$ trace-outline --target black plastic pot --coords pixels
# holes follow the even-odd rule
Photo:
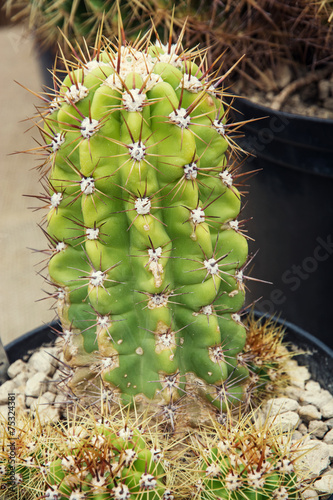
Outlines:
[[[43,325],[29,332],[14,340],[5,346],[5,350],[10,364],[11,364],[18,359],[24,359],[29,356],[30,353],[43,345],[52,344],[57,337],[54,329],[59,329],[59,322],[53,322],[48,324]]]
[[[254,261],[253,277],[272,282],[273,286],[253,281],[249,283],[249,301],[263,297],[255,306],[263,313],[273,314],[280,311],[282,317],[310,331],[329,346],[333,347],[333,332],[331,308],[332,301],[333,255],[333,120],[324,120],[275,111],[238,97],[233,104],[236,110],[233,118],[238,121],[267,117],[261,120],[245,124],[242,128],[245,138],[238,140],[244,148],[256,155],[246,161],[246,170],[262,169],[249,180],[250,187],[246,205],[242,214],[242,219],[253,217],[253,221],[248,224],[249,233],[256,241],[249,244],[252,252],[260,250]]]

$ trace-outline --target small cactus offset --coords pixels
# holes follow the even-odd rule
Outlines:
[[[303,453],[302,448],[302,441],[291,441],[291,436],[282,433],[278,426],[268,420],[264,422],[258,420],[258,415],[254,412],[248,416],[239,418],[237,422],[228,417],[223,426],[214,426],[199,434],[193,441],[193,453],[198,456],[198,470],[201,475],[195,486],[194,498],[202,500],[300,500],[305,489],[309,487],[310,482],[306,471],[298,464]]]
[[[89,499],[100,500],[112,498],[114,500],[173,500],[175,487],[178,491],[177,497],[182,499],[181,486],[175,486],[175,470],[170,461],[171,456],[175,460],[177,455],[172,449],[181,443],[175,440],[168,444],[160,442],[164,435],[157,425],[150,422],[144,415],[134,418],[129,417],[126,407],[111,415],[105,414],[96,420],[96,414],[82,411],[80,417],[69,417],[66,423],[41,425],[40,420],[21,416],[15,431],[15,460],[11,459],[10,453],[12,438],[8,435],[5,423],[0,423],[0,428],[3,433],[3,445],[0,451],[1,464],[0,471],[0,498],[3,490],[6,500],[14,499],[82,500]]]
[[[206,66],[205,51],[182,51],[180,39],[174,44],[151,43],[153,31],[134,44],[127,44],[121,29],[118,43],[98,39],[92,56],[76,55],[76,63],[65,62],[68,74],[46,103],[41,112],[43,126],[38,125],[44,143],[33,151],[43,152],[42,181],[45,192],[38,197],[49,210],[43,222],[49,243],[48,282],[54,286],[58,312],[62,322],[65,359],[73,370],[71,387],[79,387],[82,382],[100,377],[104,385],[113,390],[115,399],[159,402],[171,414],[184,394],[201,396],[222,412],[227,404],[238,404],[242,401],[249,369],[236,361],[246,342],[246,329],[241,320],[245,291],[244,270],[248,262],[248,247],[242,224],[237,218],[241,207],[241,195],[234,183],[239,174],[233,156],[236,148],[232,136],[233,127],[227,124],[228,107],[224,107],[220,79],[215,79]]]

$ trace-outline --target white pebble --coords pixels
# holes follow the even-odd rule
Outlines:
[[[300,423],[300,419],[299,415],[295,412],[291,411],[286,412],[282,413],[268,419],[268,424],[273,426],[277,426],[280,431],[284,433],[285,432],[291,432],[295,430]]]
[[[294,400],[298,401],[301,393],[302,392],[299,387],[293,386],[295,385],[291,385],[284,388],[283,389],[283,394],[287,397]]]
[[[330,400],[331,396],[332,395],[328,392],[330,391],[323,390],[319,390],[315,392],[312,391],[312,387],[311,385],[311,390],[307,390],[302,393],[300,397],[300,402],[304,404],[311,404],[316,406],[319,410]]]
[[[15,383],[17,387],[24,386],[31,375],[30,373],[25,370],[24,370],[13,378],[13,380]]]
[[[22,373],[27,371],[27,367],[25,362],[21,359],[19,359],[10,365],[7,371],[8,376],[12,379],[13,379],[18,375]]]
[[[13,380],[9,380],[5,382],[0,386],[0,405],[3,405],[8,404],[8,394],[12,392],[14,392],[14,390],[16,387],[16,385],[14,381]]]
[[[320,420],[321,418],[321,414],[317,408],[313,405],[307,405],[300,407],[298,412],[302,420],[304,420],[307,422],[314,420]]]
[[[322,406],[321,411],[323,418],[328,419],[332,418],[333,416],[333,397],[332,399]]]
[[[319,383],[315,381],[311,380],[308,380],[310,381],[306,384],[305,388],[307,391],[316,393],[320,391],[321,391],[321,387]]]
[[[50,391],[48,391],[44,393],[43,396],[46,400],[50,403],[54,402],[56,395],[56,394]]]
[[[318,495],[316,491],[312,489],[306,489],[305,491],[301,492],[301,498],[304,500],[317,500],[319,499]]]
[[[328,428],[327,424],[322,421],[318,420],[312,420],[309,424],[308,430],[312,434],[310,435],[320,439],[324,437],[328,430]]]
[[[330,418],[330,419],[326,421],[326,423],[330,429],[333,428],[333,418]]]
[[[49,355],[46,351],[39,351],[34,353],[31,357],[28,362],[28,366],[33,368],[39,372],[43,372],[48,376],[52,376],[56,370],[56,360]]]
[[[304,422],[301,422],[298,427],[297,429],[303,436],[307,434],[308,434],[308,429]]]
[[[324,442],[329,445],[333,445],[333,430],[332,428],[329,432],[328,431],[324,437]]]
[[[43,425],[48,422],[55,422],[59,420],[60,418],[60,409],[56,406],[47,405],[43,407],[39,407],[38,412],[38,417],[42,425]]]
[[[296,400],[284,397],[283,397],[276,398],[270,399],[263,405],[263,410],[268,416],[272,417],[278,414],[282,414],[288,412],[293,412],[298,410],[300,406]]]
[[[307,473],[313,478],[317,477],[318,475],[328,467],[330,463],[329,452],[329,448],[327,444],[321,441],[309,440],[300,447],[299,453],[299,457],[297,461],[297,465],[303,470]]]
[[[26,396],[38,397],[43,389],[43,384],[47,379],[48,381],[46,374],[42,372],[37,372],[37,373],[33,375],[30,379],[29,378],[26,385],[25,392]]]
[[[305,385],[305,382],[310,379],[311,376],[309,370],[304,366],[299,366],[296,361],[297,360],[289,360],[286,367],[287,374],[289,375],[291,385],[298,387],[296,388],[304,389]]]
[[[327,473],[329,474],[324,474],[319,480],[315,481],[314,486],[317,490],[323,493],[333,493],[333,474],[331,473]]]

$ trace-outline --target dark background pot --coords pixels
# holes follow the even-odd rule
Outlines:
[[[246,205],[242,213],[242,219],[254,218],[248,225],[249,234],[256,242],[250,242],[250,251],[260,250],[253,262],[252,276],[274,283],[270,285],[252,281],[249,284],[248,302],[263,297],[255,306],[263,313],[273,314],[280,311],[282,317],[311,332],[329,346],[333,347],[333,330],[331,313],[333,266],[333,121],[300,116],[271,110],[238,97],[233,104],[236,110],[232,119],[239,121],[265,117],[264,119],[245,124],[242,128],[245,137],[238,140],[244,148],[255,155],[247,160],[245,167],[247,171],[262,169],[247,182],[250,186]]]

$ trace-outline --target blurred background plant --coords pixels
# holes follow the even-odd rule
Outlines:
[[[250,96],[253,89],[276,92],[292,80],[302,78],[309,72],[313,73],[324,68],[332,70],[333,60],[333,23],[333,2],[329,0],[300,0],[293,2],[282,0],[240,0],[240,2],[216,0],[208,2],[201,0],[119,0],[119,6],[127,36],[135,37],[147,29],[152,19],[162,41],[166,42],[166,37],[172,22],[174,26],[173,34],[176,39],[185,22],[187,22],[187,32],[183,43],[187,46],[201,45],[210,47],[208,60],[211,65],[224,51],[229,52],[223,70],[230,68],[245,54],[247,54],[238,65],[232,77],[237,83],[236,91]],[[105,35],[109,37],[117,33],[118,11],[117,2],[112,0],[54,0],[7,0],[4,7],[7,17],[11,16],[13,21],[28,19],[29,30],[34,32],[42,48],[50,48],[56,53],[59,44],[65,50],[66,45],[61,30],[70,41],[85,37],[88,45],[94,42],[97,30],[103,17]]]

